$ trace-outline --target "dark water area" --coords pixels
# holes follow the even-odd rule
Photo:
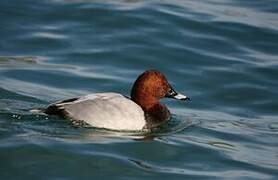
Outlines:
[[[278,1],[264,0],[230,0],[148,1],[139,0],[111,1],[77,0],[1,0],[0,5],[0,166],[0,179],[167,179],[278,179],[278,173],[278,9]],[[166,99],[162,101],[170,110],[173,116],[170,122],[151,134],[114,132],[93,128],[75,128],[65,120],[31,113],[30,109],[43,107],[55,101],[80,95],[99,92],[117,92],[128,96],[133,82],[139,74],[148,69],[157,69],[164,73],[176,90],[191,97],[192,101],[187,103]]]

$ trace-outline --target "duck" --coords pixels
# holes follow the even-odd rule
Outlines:
[[[160,103],[160,99],[165,98],[171,98],[184,101],[190,100],[189,97],[176,92],[169,83],[164,74],[157,70],[147,70],[137,77],[133,85],[131,91],[131,96],[129,97],[113,92],[107,92],[90,94],[59,101],[48,105],[44,111],[45,114],[50,115],[55,115],[65,119],[67,119],[75,125],[86,125],[98,128],[113,130],[120,130],[135,131],[154,128],[163,124],[171,119],[171,115],[169,110],[164,104]]]

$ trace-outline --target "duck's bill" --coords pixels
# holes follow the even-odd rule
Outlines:
[[[172,98],[180,100],[189,101],[190,99],[190,98],[184,95],[176,93],[178,94],[172,97]]]
[[[171,88],[169,92],[167,93],[165,97],[172,98],[185,101],[190,100],[190,98],[189,97],[178,93],[174,90]]]

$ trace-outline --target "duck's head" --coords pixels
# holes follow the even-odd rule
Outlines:
[[[185,101],[190,99],[190,98],[184,95],[177,93],[168,82],[165,76],[160,72],[156,70],[150,70],[146,71],[138,77],[134,84],[132,88],[131,95],[131,99],[138,104],[144,109],[148,109],[152,107],[154,105],[158,103],[161,98],[172,98]]]

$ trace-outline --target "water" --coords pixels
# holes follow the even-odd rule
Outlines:
[[[17,0],[9,1],[1,0],[0,5],[0,160],[0,179],[141,179],[159,179],[163,178],[184,179],[276,179],[278,175],[278,95],[277,91],[278,85],[278,1],[249,0],[165,1],[134,1],[52,0]],[[191,97],[192,101],[187,103],[170,100],[163,100],[173,114],[172,121],[153,133],[146,134],[114,132],[91,128],[74,128],[67,121],[54,117],[47,117],[30,113],[29,109],[43,107],[57,100],[90,93],[113,91],[128,95],[135,78],[145,70],[154,68],[164,72],[176,90]]]

